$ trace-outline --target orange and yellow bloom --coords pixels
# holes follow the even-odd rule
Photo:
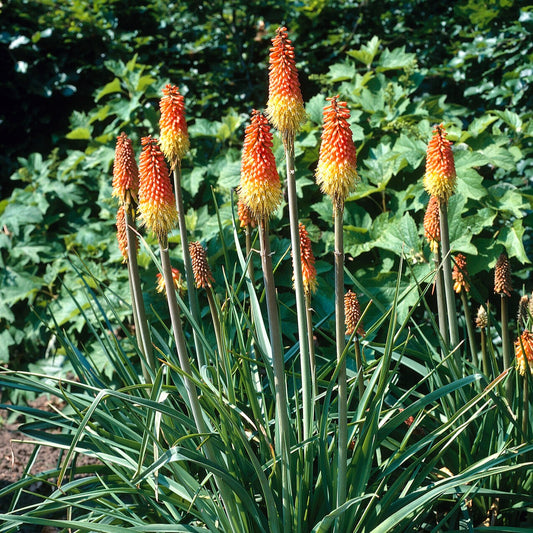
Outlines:
[[[138,211],[140,224],[145,226],[161,240],[175,227],[178,218],[172,186],[170,181],[168,168],[165,162],[163,154],[160,149],[157,140],[149,136],[141,139],[143,149],[140,157],[139,174],[140,178]]]
[[[177,291],[180,292],[184,289],[184,285],[182,279],[181,274],[178,269],[172,267],[171,269],[174,286]],[[157,292],[162,293],[166,291],[166,287],[164,278],[161,273],[157,273],[156,278],[157,283],[156,288]]]
[[[270,50],[269,63],[269,92],[266,113],[271,123],[282,135],[285,141],[294,135],[305,119],[305,113],[295,61],[294,49],[288,37],[286,27],[279,27],[276,37],[271,40],[273,45]]]
[[[465,276],[467,275],[466,264],[466,258],[463,254],[459,253],[454,258],[455,261],[453,269],[452,276],[454,283],[453,287],[455,292],[460,293],[462,289],[466,292],[469,292],[470,286]]]
[[[160,143],[161,149],[170,164],[172,169],[181,161],[189,149],[190,145],[185,114],[184,96],[180,94],[178,87],[168,84],[163,89],[163,96],[160,100],[159,104],[161,115],[159,122],[160,130]]]
[[[506,253],[502,251],[496,263],[494,274],[494,292],[501,295],[511,296],[512,287],[510,262]]]
[[[435,127],[433,131],[433,136],[428,145],[426,159],[426,169],[423,181],[424,187],[429,194],[438,198],[439,202],[446,204],[449,198],[454,192],[456,181],[456,175],[454,159],[450,141],[446,139],[447,133],[442,124]]]
[[[328,194],[337,208],[343,205],[348,195],[353,191],[358,180],[356,149],[352,137],[352,132],[348,120],[350,113],[345,102],[338,102],[338,96],[326,99],[331,103],[324,107],[323,113],[324,119],[322,138],[319,155],[319,159],[316,170],[316,180],[323,193]]]
[[[311,240],[304,224],[299,223],[300,250],[302,273],[302,280],[305,294],[309,296],[310,294],[315,292],[317,287],[317,274],[315,266],[314,267],[315,259],[311,245]]]
[[[440,232],[439,200],[435,196],[431,196],[426,209],[423,223],[425,236],[433,253],[437,253],[439,245],[441,239]]]
[[[139,185],[139,178],[138,169],[131,141],[123,131],[117,138],[113,168],[113,179],[112,184],[113,190],[112,195],[118,198],[121,203],[129,202],[130,199],[128,193],[130,193],[133,200],[137,202],[137,197]]]
[[[533,372],[533,334],[526,329],[514,343],[516,361],[516,365],[521,375],[525,375],[528,365],[530,372]]]
[[[281,203],[282,197],[281,185],[272,148],[272,134],[266,117],[258,111],[253,109],[251,123],[246,129],[241,162],[241,177],[238,192],[240,200],[249,208],[252,216],[258,220],[268,219],[275,211]]]

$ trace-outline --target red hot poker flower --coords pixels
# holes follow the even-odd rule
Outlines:
[[[165,160],[156,140],[149,136],[141,139],[143,150],[140,157],[139,172],[140,176],[139,199],[139,220],[141,224],[146,226],[161,240],[175,227],[177,220],[177,212],[168,170]]]
[[[357,325],[357,334],[363,336],[365,335],[365,331],[361,323],[360,324],[361,314],[360,305],[357,297],[355,293],[350,290],[344,296],[345,319],[346,331],[346,335],[352,335]]]
[[[189,243],[189,250],[191,258],[193,274],[197,288],[204,288],[211,287],[214,280],[212,273],[208,263],[206,251],[199,241]]]
[[[346,198],[355,188],[358,178],[356,167],[357,163],[356,149],[352,139],[352,132],[348,120],[350,113],[345,102],[338,102],[338,95],[331,98],[326,99],[332,103],[324,107],[323,114],[324,119],[323,130],[318,162],[316,170],[316,177],[317,183],[321,188],[322,192],[329,195],[337,207],[343,205]]]
[[[118,209],[116,218],[117,238],[118,243],[120,252],[123,257],[123,262],[127,262],[128,258],[127,249],[127,237],[126,228],[125,209],[122,204]]]
[[[177,291],[181,293],[184,289],[184,285],[181,276],[181,274],[178,269],[173,267],[171,268],[173,283],[174,281],[174,286]],[[156,288],[157,292],[162,293],[166,291],[166,287],[164,278],[161,273],[157,273],[156,278],[157,283]]]
[[[294,49],[288,36],[286,27],[281,27],[277,29],[276,37],[271,40],[273,45],[270,49],[269,66],[269,94],[266,112],[269,119],[276,129],[281,132],[284,142],[295,134],[305,119],[305,113],[295,61]]]
[[[238,218],[240,222],[240,227],[244,228],[249,225],[251,227],[256,227],[256,222],[250,210],[244,202],[239,198],[237,206],[238,208]]]
[[[138,169],[131,141],[123,131],[117,138],[113,168],[113,179],[112,183],[113,189],[112,195],[118,198],[121,204],[129,201],[128,192],[130,193],[134,201],[137,201],[137,197],[139,185],[139,178]]]
[[[440,224],[439,201],[435,196],[431,196],[425,213],[423,223],[425,236],[433,253],[437,253],[440,240]]]
[[[282,197],[281,185],[272,148],[272,134],[266,117],[258,111],[253,109],[251,123],[246,129],[241,162],[241,177],[238,191],[239,197],[246,206],[250,209],[252,216],[259,220],[269,218],[281,203]]]
[[[435,127],[433,131],[433,136],[429,143],[427,148],[426,165],[426,169],[423,181],[426,191],[432,196],[436,196],[441,203],[446,204],[449,198],[454,192],[456,181],[456,175],[453,152],[451,148],[452,143],[446,139],[447,133],[442,124]]]
[[[530,372],[533,372],[533,334],[526,329],[516,341],[514,344],[516,360],[516,365],[521,375],[525,375],[528,364]]]
[[[168,84],[163,89],[163,96],[160,100],[159,104],[161,115],[159,122],[160,130],[160,143],[161,149],[170,164],[172,169],[183,159],[190,146],[187,126],[185,115],[184,97],[180,93],[178,87]]]
[[[452,277],[454,281],[454,286],[453,286],[455,293],[460,293],[462,289],[466,292],[469,292],[470,286],[468,282],[464,276],[467,276],[466,263],[466,257],[461,252],[454,257],[455,261],[452,274]]]
[[[311,245],[311,241],[305,226],[301,223],[299,223],[300,248],[301,256],[302,278],[304,290],[307,295],[316,291],[317,283],[317,274],[315,266],[314,267],[315,259]]]

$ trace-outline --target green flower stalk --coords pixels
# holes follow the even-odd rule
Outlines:
[[[453,153],[451,148],[452,143],[446,139],[447,134],[442,124],[433,129],[433,136],[427,147],[426,168],[424,179],[424,186],[429,195],[436,197],[439,203],[440,230],[443,276],[449,334],[451,348],[455,349],[459,343],[459,337],[451,268],[448,216],[447,211],[448,200],[454,191],[456,182],[456,174]],[[461,367],[459,357],[457,353],[457,367]]]
[[[246,129],[241,162],[241,177],[238,191],[239,197],[250,211],[254,219],[258,221],[261,253],[261,260],[265,289],[272,355],[276,409],[276,451],[281,460],[282,484],[282,511],[284,530],[289,532],[292,526],[291,477],[290,432],[287,397],[287,388],[279,316],[268,231],[268,220],[281,203],[282,197],[281,185],[272,148],[272,135],[266,116],[253,109],[250,124]]]
[[[507,299],[510,297],[512,289],[510,263],[506,253],[502,252],[499,257],[495,266],[494,275],[494,290],[495,294],[499,294],[501,298],[501,332],[502,342],[503,364],[505,371],[511,367],[511,352],[510,331],[508,315],[508,304]],[[513,391],[512,381],[508,378],[506,382],[505,393],[507,400],[511,406]]]
[[[304,289],[303,288],[299,228],[294,159],[294,141],[296,133],[305,119],[305,113],[295,61],[294,47],[288,37],[286,28],[279,27],[273,40],[269,58],[269,94],[266,113],[272,124],[280,133],[284,144],[287,178],[287,189],[293,268],[293,275],[296,305],[300,354],[300,363],[302,382],[303,425],[303,439],[308,440],[311,435],[313,424],[313,391],[311,370],[312,364],[308,344],[309,337]]]
[[[194,284],[191,260],[189,251],[187,230],[186,226],[181,185],[181,161],[189,149],[190,145],[186,120],[184,98],[180,93],[178,87],[168,84],[163,89],[163,96],[160,100],[159,105],[161,114],[159,122],[160,130],[160,142],[161,150],[170,164],[173,175],[176,208],[178,213],[178,221],[188,292],[189,305],[193,318],[197,324],[201,324],[197,293]],[[195,329],[193,327],[193,336],[198,364],[201,368],[206,362],[202,344]]]
[[[349,193],[353,191],[358,180],[356,167],[357,161],[356,149],[353,142],[351,129],[348,122],[350,114],[346,102],[338,101],[338,95],[327,99],[330,103],[324,107],[323,114],[324,119],[322,137],[316,173],[316,180],[322,191],[331,197],[333,204],[335,245],[334,249],[336,345],[337,363],[339,368],[338,377],[338,426],[337,489],[336,502],[338,507],[345,503],[346,498],[347,462],[347,385],[346,362],[344,358],[345,343],[344,316],[344,259],[343,236],[343,217],[345,200]],[[340,528],[339,519],[336,528]]]
[[[151,383],[151,375],[144,361],[153,372],[155,371],[155,360],[153,354],[151,339],[142,296],[137,260],[137,254],[139,245],[135,229],[135,207],[138,200],[139,174],[131,141],[123,131],[117,138],[113,168],[113,196],[117,197],[120,205],[117,215],[117,236],[120,250],[128,267],[128,275],[137,343],[144,357],[141,361],[141,367],[146,383]]]

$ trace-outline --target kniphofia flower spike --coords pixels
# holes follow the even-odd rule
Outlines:
[[[467,274],[466,265],[466,257],[461,252],[454,257],[455,263],[453,269],[452,276],[454,283],[453,287],[455,292],[460,293],[462,289],[466,292],[469,292],[470,286],[466,278]]]
[[[211,287],[214,280],[211,269],[210,268],[207,259],[206,251],[200,242],[197,241],[189,243],[189,250],[191,258],[194,277],[197,288],[204,288]]]
[[[453,194],[456,182],[456,175],[453,152],[451,148],[452,143],[446,139],[447,133],[442,124],[435,127],[433,131],[433,136],[428,145],[426,159],[426,169],[423,181],[424,186],[426,190],[431,196],[435,196],[438,200],[444,204],[448,202],[449,197]]]
[[[348,120],[350,113],[345,102],[338,102],[338,95],[327,99],[331,103],[324,107],[323,114],[324,119],[323,130],[318,162],[316,170],[316,180],[323,193],[328,194],[332,199],[335,206],[343,205],[347,196],[353,191],[358,180],[358,176],[356,168],[357,158],[356,149],[352,137],[352,132]]]
[[[186,120],[185,113],[184,97],[180,94],[178,87],[168,84],[163,89],[163,96],[160,100],[159,105],[161,114],[159,122],[160,130],[160,143],[161,149],[170,164],[172,169],[182,160],[188,150],[190,145]]]
[[[275,211],[280,204],[282,199],[281,185],[272,148],[272,134],[266,117],[257,110],[253,110],[250,125],[246,128],[241,161],[241,177],[238,192],[240,200],[249,208],[253,217],[257,219],[268,219]]]
[[[112,184],[113,190],[112,195],[118,198],[121,204],[129,202],[128,191],[133,199],[136,203],[139,185],[139,176],[138,169],[131,141],[123,131],[117,138],[113,168],[113,179]]]
[[[529,330],[524,330],[520,337],[516,340],[514,344],[516,361],[516,365],[521,375],[525,375],[528,365],[530,372],[533,372],[533,335]]]
[[[168,169],[156,139],[149,136],[141,139],[143,150],[140,157],[139,173],[140,179],[138,212],[140,224],[144,225],[156,235],[159,240],[166,238],[168,232],[175,227],[177,220],[177,212]]]
[[[314,267],[315,259],[311,245],[311,240],[304,224],[299,223],[300,249],[302,273],[302,280],[305,293],[308,295],[316,291],[317,283],[317,274],[315,266]]]
[[[266,113],[271,123],[282,135],[284,142],[293,137],[305,119],[305,113],[295,61],[294,49],[287,35],[286,27],[279,27],[276,37],[271,40],[273,45],[270,50],[269,65],[269,94]]]
[[[439,202],[436,196],[431,196],[426,209],[423,223],[425,236],[429,244],[432,253],[437,253],[439,244],[441,239],[440,232]]]

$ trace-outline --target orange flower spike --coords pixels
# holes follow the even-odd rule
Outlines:
[[[527,367],[526,363],[529,367],[530,372],[533,372],[533,334],[526,329],[518,339],[514,343],[516,361],[516,365],[521,375],[525,375]]]
[[[113,168],[113,179],[112,184],[113,190],[112,195],[118,198],[121,204],[128,201],[128,191],[136,203],[139,185],[139,176],[138,169],[131,141],[123,131],[117,138]]]
[[[323,114],[324,119],[323,130],[318,162],[316,170],[316,180],[322,191],[330,196],[336,206],[343,205],[346,198],[355,188],[358,178],[356,167],[357,159],[356,149],[352,139],[352,132],[348,122],[350,115],[346,102],[338,102],[338,95],[331,98],[326,99],[332,103],[324,107]]]
[[[280,205],[282,198],[282,190],[274,156],[272,150],[272,134],[266,117],[258,111],[253,110],[250,125],[246,128],[241,161],[241,177],[238,192],[240,199],[249,209],[253,217],[257,220],[269,218]]]
[[[440,202],[446,203],[454,191],[456,182],[456,175],[453,152],[451,148],[452,143],[446,139],[447,133],[442,125],[437,125],[433,131],[433,136],[428,145],[426,159],[426,169],[423,181],[424,187],[429,194],[438,198]]]
[[[117,234],[117,238],[119,249],[123,258],[123,263],[127,262],[128,258],[127,248],[127,235],[126,230],[125,209],[122,204],[117,211],[116,222]]]
[[[365,335],[365,331],[361,323],[360,324],[361,314],[360,305],[356,294],[350,290],[344,296],[345,319],[346,331],[346,335],[352,335],[355,330],[357,324],[359,323],[357,330],[357,334],[363,336]]]
[[[182,279],[181,274],[178,269],[172,267],[171,271],[175,289],[180,292],[184,289],[184,285]],[[156,276],[157,283],[156,288],[157,292],[161,293],[165,291],[166,288],[164,278],[160,272]]]
[[[510,263],[506,252],[502,252],[498,258],[495,267],[494,279],[495,277],[494,286],[494,292],[502,296],[505,295],[510,298],[512,290],[511,271]]]
[[[436,196],[431,196],[424,216],[424,233],[432,252],[437,253],[440,240],[440,225],[439,202]]]
[[[189,243],[189,250],[191,258],[193,274],[197,288],[204,288],[211,287],[214,280],[211,269],[210,268],[207,259],[206,251],[200,242],[197,241]]]
[[[273,45],[270,49],[269,64],[269,92],[266,113],[273,126],[280,131],[285,142],[287,138],[293,136],[305,120],[305,111],[295,61],[294,49],[288,37],[286,27],[279,27],[276,33],[276,37],[271,40]]]
[[[178,87],[168,84],[163,89],[163,96],[160,100],[159,104],[161,115],[159,122],[160,130],[160,143],[161,149],[170,164],[172,170],[181,161],[189,149],[190,145],[186,120],[185,113],[184,97],[180,94]]]
[[[178,216],[168,170],[163,154],[159,148],[157,140],[149,136],[141,139],[143,150],[140,157],[139,176],[140,174],[139,203],[138,210],[140,223],[148,228],[160,239],[165,238],[169,231],[175,227]]]
[[[302,278],[305,294],[308,295],[315,292],[317,287],[317,274],[315,266],[314,267],[315,259],[311,245],[311,241],[308,233],[305,227],[306,226],[299,222],[300,249],[301,253]]]
[[[466,258],[463,254],[459,253],[454,258],[455,261],[452,274],[452,277],[454,281],[454,291],[459,294],[463,289],[465,292],[469,292],[470,286],[465,277],[467,275],[466,264]]]

